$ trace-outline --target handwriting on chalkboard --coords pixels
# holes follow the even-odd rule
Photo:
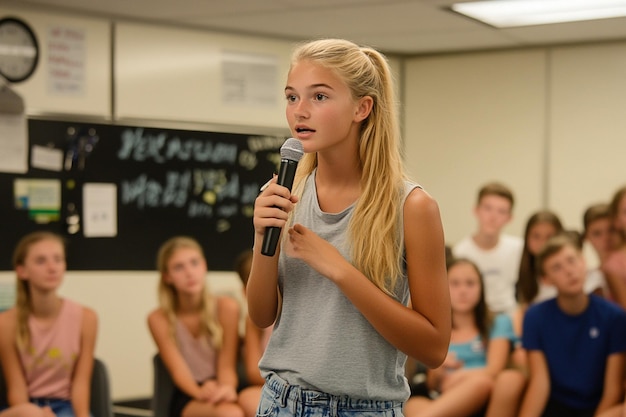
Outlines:
[[[124,130],[121,135],[121,147],[118,152],[118,159],[123,160],[131,158],[138,162],[152,160],[158,163],[165,163],[174,159],[185,161],[193,160],[199,162],[228,163],[235,164],[237,156],[237,145],[230,143],[215,143],[194,139],[181,139],[177,137],[168,138],[166,133],[159,133],[154,135],[144,134],[144,128],[138,128]]]
[[[116,154],[119,160],[132,162],[139,170],[135,176],[128,176],[120,181],[120,204],[144,210],[173,207],[184,210],[188,218],[200,218],[215,219],[220,230],[228,230],[227,220],[238,216],[251,217],[253,212],[253,204],[258,192],[260,183],[265,182],[267,178],[246,177],[245,172],[252,172],[260,163],[277,168],[280,163],[280,156],[277,151],[285,138],[268,136],[250,136],[244,144],[231,141],[209,141],[201,139],[169,136],[167,132],[159,131],[148,131],[143,128],[126,128],[121,132],[119,147]],[[153,169],[141,170],[142,164],[155,164],[163,166],[163,171],[157,172]]]

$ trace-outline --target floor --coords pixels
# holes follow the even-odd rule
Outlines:
[[[146,398],[144,399],[139,399],[126,401],[122,401],[114,402],[113,407],[114,417],[152,417],[152,412],[150,409],[150,398]]]

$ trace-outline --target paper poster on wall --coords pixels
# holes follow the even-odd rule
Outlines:
[[[48,63],[47,67],[48,75],[48,92],[53,95],[76,96],[83,95],[85,90],[85,77],[86,35],[85,30],[62,26],[54,26],[49,28],[48,33]]]
[[[13,184],[14,186],[14,203],[16,209],[27,210],[31,219],[38,223],[48,223],[52,221],[57,221],[60,219],[61,197],[61,181],[54,179],[15,179]]]
[[[117,185],[109,183],[86,183],[83,187],[83,213],[84,237],[115,237],[117,234]]]
[[[24,114],[0,114],[0,172],[13,173],[26,173],[28,169],[28,138],[27,131],[28,131],[26,118]]]
[[[222,51],[222,102],[227,105],[242,105],[259,107],[275,106],[277,103],[278,81],[278,61],[277,57],[270,55],[245,53],[229,51]]]
[[[61,171],[63,166],[63,150],[35,145],[31,149],[31,166],[35,168],[54,171]]]

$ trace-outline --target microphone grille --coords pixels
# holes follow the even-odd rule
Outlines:
[[[294,138],[288,138],[280,148],[280,154],[282,159],[291,160],[297,162],[301,159],[304,153],[302,143],[298,140]]]

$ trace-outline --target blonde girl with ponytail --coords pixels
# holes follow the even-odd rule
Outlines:
[[[401,156],[397,109],[391,72],[385,57],[374,49],[339,39],[324,39],[300,44],[293,53],[285,87],[286,117],[292,136],[301,141],[305,155],[299,163],[292,193],[274,179],[256,199],[254,214],[254,253],[247,291],[250,318],[260,327],[275,327],[260,364],[261,371],[266,380],[257,415],[286,416],[304,410],[302,415],[318,416],[327,413],[402,415],[403,404],[409,396],[409,387],[403,372],[407,354],[430,367],[438,367],[445,358],[450,338],[451,312],[446,274],[443,230],[437,202],[419,186],[406,178]],[[274,257],[265,255],[260,251],[267,226],[282,228],[283,240]]]

